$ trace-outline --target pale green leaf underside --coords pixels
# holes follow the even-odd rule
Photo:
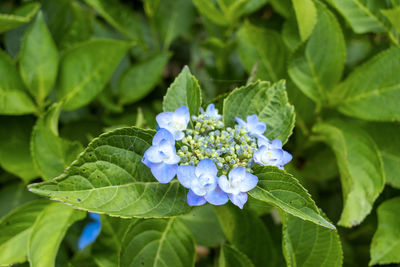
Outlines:
[[[30,3],[16,10],[14,14],[0,14],[0,33],[2,33],[25,24],[31,20],[40,8],[40,4],[38,3]]]
[[[288,213],[300,218],[334,230],[335,226],[328,221],[322,216],[308,192],[298,181],[298,180],[291,175],[275,167],[268,167],[256,167],[254,173],[259,179],[257,186],[249,192],[249,195],[255,198],[268,203],[279,208]]]
[[[120,256],[119,266],[124,267],[147,266],[160,267],[177,266],[187,267],[194,266],[195,254],[194,240],[190,233],[183,224],[174,218],[166,220],[160,219],[139,220],[131,226],[130,230],[126,234],[123,240],[122,248]]]
[[[280,139],[284,145],[292,133],[295,121],[295,117],[294,108],[288,101],[284,80],[271,85],[270,83],[262,81],[257,81],[257,82],[235,89],[224,101],[224,106],[223,111],[224,121],[227,126],[232,126],[236,124],[235,117],[242,118],[244,121],[248,115],[256,114],[260,121],[266,122],[266,130],[264,134],[270,139]]]
[[[339,236],[337,231],[325,228],[304,220],[302,220],[289,214],[285,214],[283,230],[283,247],[288,267],[306,267],[310,266],[317,267],[338,267],[342,266],[343,254]]]
[[[379,206],[377,210],[378,218],[378,225],[377,230],[374,235],[372,240],[371,247],[370,251],[371,255],[370,265],[381,264],[400,263],[400,216],[399,212],[400,208],[400,197],[396,197],[391,199],[384,202]]]
[[[218,261],[219,267],[252,267],[254,266],[252,262],[250,261],[246,255],[242,253],[234,247],[226,244],[225,244],[221,247],[219,259]]]
[[[189,211],[189,207],[186,202],[186,190],[175,180],[167,184],[159,184],[148,169],[141,161],[143,154],[151,144],[154,133],[152,130],[143,130],[133,127],[116,130],[102,135],[91,142],[88,147],[70,167],[59,177],[51,181],[30,185],[30,190],[35,193],[46,196],[51,199],[63,201],[77,208],[98,213],[105,213],[113,216],[126,217],[167,217],[182,214]]]
[[[335,120],[330,122],[320,123],[313,127],[313,131],[317,134],[331,147],[335,154],[341,177],[344,205],[341,218],[338,224],[347,227],[351,227],[360,224],[363,220],[370,212],[374,202],[383,189],[385,182],[385,177],[381,157],[377,146],[373,140],[367,133],[353,125],[343,121]]]

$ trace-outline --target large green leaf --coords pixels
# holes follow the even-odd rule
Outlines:
[[[28,246],[27,245],[34,223],[46,205],[49,205],[49,201],[41,200],[35,200],[37,201],[32,201],[14,210],[0,220],[0,265],[10,265],[21,262],[25,262],[26,260]]]
[[[61,174],[64,170],[76,157],[83,149],[81,144],[76,141],[69,141],[58,136],[58,118],[61,111],[61,104],[57,104],[52,106],[49,110],[38,119],[32,133],[31,142],[31,153],[36,167],[43,179],[47,180],[55,177]]]
[[[223,111],[224,121],[227,126],[233,126],[235,123],[235,117],[239,117],[245,120],[248,115],[256,114],[260,120],[267,124],[265,135],[272,140],[277,138],[281,140],[284,145],[292,133],[295,121],[294,107],[289,104],[286,91],[285,82],[281,81],[272,85],[268,82],[258,81],[257,82],[241,87],[233,91],[224,101],[224,106]]]
[[[400,263],[400,227],[399,229],[400,221],[400,216],[399,212],[400,208],[400,196],[395,198],[391,199],[384,202],[379,206],[377,210],[378,218],[378,227],[373,237],[370,250],[371,256],[370,265],[381,264]]]
[[[25,184],[21,182],[17,183],[11,183],[2,187],[0,190],[0,218],[7,214],[12,210],[32,200],[37,199],[38,196],[33,194],[28,191]]]
[[[53,180],[28,186],[32,192],[49,197],[55,200],[63,201],[77,208],[98,213],[104,213],[121,217],[167,217],[182,214],[189,211],[189,207],[186,202],[186,191],[176,179],[167,184],[159,184],[151,173],[149,168],[141,162],[142,156],[151,144],[154,133],[152,130],[143,130],[133,127],[116,130],[102,135],[91,142],[88,147],[66,171],[63,175]]]
[[[36,3],[32,2],[34,3],[29,3],[15,10],[13,14],[0,14],[0,33],[2,33],[25,24],[31,20],[39,9],[40,8],[40,4]]]
[[[31,117],[0,117],[0,164],[3,169],[21,178],[26,184],[34,178],[39,176],[35,168],[30,151],[30,140],[34,119]]]
[[[131,66],[123,75],[120,81],[118,88],[118,94],[121,104],[127,104],[136,102],[140,100],[150,93],[152,89],[156,86],[160,79],[170,56],[170,53],[163,53],[147,60],[146,61],[137,63]]]
[[[229,245],[224,244],[221,248],[218,262],[218,266],[221,267],[252,267],[254,266],[252,262],[250,261],[246,255],[242,253],[234,247]]]
[[[184,215],[179,217],[178,220],[185,224],[187,228],[191,231],[194,237],[197,244],[203,246],[210,247],[217,246],[221,244],[225,241],[225,238],[217,216],[215,211],[211,205],[202,205],[204,206],[197,207],[193,209],[188,213]]]
[[[292,1],[298,24],[299,31],[301,38],[302,41],[306,41],[312,32],[316,23],[317,23],[317,10],[313,1],[311,0],[292,0]]]
[[[63,108],[67,110],[75,109],[83,106],[89,103],[106,85],[118,64],[130,47],[129,43],[114,40],[96,39],[78,45],[68,50],[63,56],[60,63],[60,76],[57,91],[58,97],[65,102]]]
[[[396,70],[400,67],[400,48],[396,47],[387,50],[379,54],[353,71],[347,78],[334,92],[335,103],[339,111],[347,115],[368,120],[391,121],[400,121],[400,105],[398,105],[400,98],[400,76]]]
[[[400,32],[400,6],[398,6],[392,9],[382,10],[380,11],[391,23],[395,29],[399,32]]]
[[[292,267],[306,267],[310,266],[317,267],[338,267],[342,266],[343,254],[339,236],[337,231],[325,228],[304,220],[302,220],[289,214],[285,214],[283,222],[283,245],[284,253],[286,258],[287,266]]]
[[[36,111],[36,107],[26,91],[16,68],[11,58],[4,52],[0,50],[0,114],[3,115],[19,115],[32,113]]]
[[[335,17],[322,3],[316,2],[317,12],[318,10],[317,23],[307,42],[294,53],[289,64],[288,73],[293,81],[305,95],[317,102],[325,104],[327,101],[327,93],[340,81],[342,74],[346,58],[345,54],[346,50],[344,38],[340,26]]]
[[[243,253],[253,262],[255,266],[281,266],[281,264],[278,251],[274,245],[270,234],[260,218],[251,212],[246,210],[241,210],[235,206],[231,205],[224,205],[222,206],[215,206],[218,218],[226,238],[230,243]]]
[[[225,17],[221,10],[217,8],[217,7],[212,1],[204,0],[193,0],[193,2],[199,12],[205,17],[211,21],[215,24],[221,26],[228,26],[229,22]]]
[[[372,32],[376,32],[380,33],[385,31],[385,27],[383,23],[371,9],[369,9],[367,0],[327,0],[331,4],[341,13],[351,26],[354,32],[361,34],[361,33]]]
[[[151,266],[155,267],[162,266],[179,266],[186,267],[194,266],[195,254],[194,240],[189,230],[180,222],[174,218],[166,220],[159,219],[139,220],[133,224],[125,236],[123,240],[122,250],[120,256],[119,266]]]
[[[280,35],[275,31],[268,29],[255,26],[246,21],[238,32],[237,37],[239,57],[247,72],[252,74],[255,64],[257,72],[255,77],[264,80],[275,82],[285,77],[287,51]]]
[[[347,122],[338,120],[334,120],[327,122],[318,124],[314,126],[313,131],[320,136],[321,139],[331,147],[335,154],[341,177],[344,205],[340,221],[337,223],[343,226],[350,227],[360,224],[363,220],[370,212],[374,202],[383,189],[385,182],[382,160],[377,146],[373,140],[366,132]]]
[[[37,102],[40,107],[44,105],[44,101],[45,99],[52,89],[56,79],[58,70],[58,62],[59,60],[57,48],[44,21],[42,13],[39,13],[36,19],[28,28],[25,33],[21,48],[20,57],[20,71],[22,79],[32,95],[35,97]]]
[[[304,220],[310,221],[314,223],[330,229],[335,229],[335,226],[325,219],[321,214],[308,192],[299,182],[295,177],[276,167],[266,166],[268,167],[262,167],[256,166],[254,172],[254,173],[259,179],[257,186],[249,192],[249,195],[255,198],[268,203],[279,208],[288,213]]]
[[[57,253],[61,242],[68,228],[75,222],[82,219],[86,216],[86,212],[79,211],[61,203],[53,202],[44,208],[41,213],[37,218],[34,224],[33,224],[28,244],[28,259],[32,267],[42,267],[54,266]]]
[[[191,115],[198,115],[201,104],[201,92],[199,84],[197,80],[190,72],[189,67],[185,66],[179,75],[175,79],[168,89],[163,101],[163,110],[166,111],[171,112],[184,105],[188,107]]]

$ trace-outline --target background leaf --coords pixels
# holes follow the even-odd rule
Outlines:
[[[21,182],[16,183],[11,183],[5,186],[0,189],[0,203],[4,203],[0,207],[0,218],[7,214],[14,209],[24,204],[38,198],[35,194],[30,193],[27,189],[25,184]]]
[[[254,266],[252,262],[247,258],[247,256],[236,249],[232,246],[224,244],[221,248],[219,259],[218,263],[220,267],[250,267]]]
[[[40,4],[33,2],[25,5],[17,9],[12,13],[14,14],[0,14],[0,33],[6,32],[7,31],[25,24],[31,20],[40,8]]]
[[[317,21],[317,10],[312,0],[292,0],[293,5],[295,13],[297,18],[299,31],[301,38],[302,41],[306,41],[312,32]]]

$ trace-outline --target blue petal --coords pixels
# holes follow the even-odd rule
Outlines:
[[[179,181],[184,187],[189,188],[191,187],[192,181],[193,180],[197,178],[195,174],[195,169],[196,167],[188,165],[180,165],[179,167],[178,165],[177,176],[177,177]]]
[[[217,186],[214,190],[209,192],[205,195],[205,199],[210,203],[214,205],[222,205],[228,202],[228,195],[224,192]]]
[[[157,145],[161,143],[164,140],[170,144],[174,146],[175,144],[175,140],[173,135],[167,129],[163,128],[161,128],[155,135],[153,138],[152,143],[153,145]]]
[[[281,162],[282,165],[284,165],[288,163],[292,160],[292,155],[286,151],[283,150],[283,154]]]
[[[244,167],[240,166],[238,167],[237,167],[231,170],[228,175],[229,176],[229,180],[237,179],[241,178],[245,178],[246,174],[246,169]]]
[[[245,121],[238,117],[235,117],[235,119],[239,125],[245,128],[246,128],[247,125]]]
[[[88,212],[88,214],[90,218],[91,219],[96,222],[99,223],[101,222],[100,215],[96,213]]]
[[[254,162],[260,165],[264,165],[263,164],[262,160],[263,154],[267,153],[268,149],[267,146],[264,145],[262,146],[253,154],[253,158]]]
[[[254,114],[252,115],[248,115],[246,119],[247,119],[247,123],[249,124],[253,124],[254,125],[258,123],[259,123],[258,116]]]
[[[185,134],[181,131],[174,131],[174,139],[178,141],[183,139],[185,136]]]
[[[218,184],[221,189],[222,190],[227,193],[231,193],[233,192],[230,186],[230,184],[226,176],[224,175],[223,175],[218,178]]]
[[[174,115],[176,115],[180,117],[184,117],[189,119],[186,120],[189,121],[190,119],[190,115],[188,107],[184,105],[185,106],[182,106],[178,108],[174,111]]]
[[[265,146],[267,146],[268,147],[270,143],[270,140],[266,137],[262,135],[257,135],[257,143],[258,147]]]
[[[78,249],[81,250],[82,250],[87,246],[95,241],[99,234],[101,230],[101,223],[97,222],[90,222],[92,223],[88,223],[84,228],[80,237],[79,236],[78,245]]]
[[[240,185],[240,191],[243,192],[247,192],[254,188],[257,185],[258,181],[258,177],[250,173],[246,172],[246,176],[245,179],[243,179]]]
[[[273,140],[271,144],[272,146],[272,148],[279,149],[283,148],[282,147],[282,143],[280,139],[277,139]]]
[[[156,117],[157,124],[161,127],[159,128],[167,128],[168,124],[172,121],[172,112],[165,112],[158,114]]]
[[[244,193],[242,192],[238,194],[229,194],[229,198],[233,204],[237,206],[241,209],[243,209],[244,204],[247,202],[247,197],[248,199],[247,193]]]
[[[214,177],[216,177],[218,171],[216,165],[215,167],[215,163],[210,159],[206,158],[207,159],[202,159],[198,164],[195,171],[197,177],[199,177],[202,175],[208,175]]]
[[[157,146],[152,146],[146,150],[144,154],[144,159],[145,157],[146,161],[153,163],[160,163],[164,160],[163,159],[159,151],[159,147]]]
[[[193,180],[192,181],[190,190],[191,189],[196,195],[203,196],[207,193],[206,187],[205,189],[204,185],[199,182],[198,178],[197,178]]]
[[[160,164],[154,164],[151,169],[151,171],[155,178],[161,183],[167,183],[171,181],[175,176],[177,172],[177,170],[178,164],[171,164],[173,165],[162,163],[158,163]]]
[[[193,191],[189,190],[188,194],[187,195],[187,202],[189,205],[190,206],[199,206],[205,204],[206,202],[205,198],[203,196],[199,196],[194,193]]]

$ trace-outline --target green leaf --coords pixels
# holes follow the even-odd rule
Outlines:
[[[281,209],[287,213],[330,229],[335,229],[335,226],[325,219],[321,214],[308,192],[299,182],[296,178],[282,170],[281,170],[276,167],[267,166],[269,167],[257,167],[254,169],[254,173],[259,179],[257,186],[249,192],[249,195],[255,198],[265,202]]]
[[[221,26],[227,26],[229,25],[229,21],[225,18],[224,14],[214,5],[212,1],[206,0],[193,0],[193,2],[196,7],[201,14],[215,24]]]
[[[400,197],[396,197],[391,199],[384,202],[379,206],[377,210],[378,220],[378,226],[376,231],[373,237],[370,250],[371,258],[369,265],[381,264],[400,263],[400,231],[399,227],[400,221],[400,217],[399,213],[400,207]]]
[[[133,65],[124,73],[120,81],[118,88],[119,93],[118,94],[121,104],[127,104],[136,102],[144,98],[148,94],[152,91],[159,81],[162,76],[165,67],[171,55],[168,53],[164,53],[158,55],[143,62],[140,62]]]
[[[345,54],[346,50],[344,38],[340,26],[335,17],[321,2],[315,2],[318,11],[317,22],[311,35],[308,41],[295,52],[290,61],[288,69],[288,73],[293,81],[303,93],[316,102],[326,104],[327,100],[327,93],[340,81],[345,63],[346,56]]]
[[[25,24],[31,20],[40,8],[40,4],[32,2],[25,5],[19,8],[12,14],[0,14],[0,33],[2,33]]]
[[[59,60],[57,48],[45,23],[41,11],[35,20],[28,28],[25,33],[21,48],[20,57],[20,62],[19,66],[22,79],[32,95],[35,97],[39,107],[44,106],[44,100],[51,91],[56,80],[58,69],[58,62]]]
[[[252,267],[254,266],[252,262],[250,261],[246,255],[242,253],[234,247],[229,245],[224,244],[221,248],[220,253],[218,264],[219,267]]]
[[[53,180],[28,186],[31,191],[40,195],[47,196],[51,199],[65,202],[77,208],[98,213],[104,213],[115,216],[124,217],[165,217],[183,214],[189,211],[189,207],[186,202],[186,191],[176,179],[167,184],[159,184],[148,169],[141,161],[144,152],[150,147],[154,133],[154,130],[143,130],[133,127],[116,130],[102,135],[91,142],[88,147],[70,167],[59,177]]]
[[[385,32],[385,27],[382,21],[369,9],[367,1],[363,0],[348,0],[344,1],[340,0],[329,0],[328,2],[338,10],[352,27],[353,31],[360,34],[370,32],[376,32],[378,33]]]
[[[60,76],[57,88],[58,98],[65,102],[63,108],[67,110],[73,110],[88,104],[106,85],[118,64],[130,47],[129,43],[114,40],[96,39],[78,45],[68,50],[62,57],[60,65]]]
[[[51,203],[43,209],[41,213],[37,218],[34,224],[33,224],[28,244],[28,259],[31,267],[41,267],[54,266],[59,246],[68,228],[75,222],[86,217],[86,213],[74,209],[61,203]]]
[[[156,25],[162,41],[164,50],[167,50],[175,39],[180,36],[187,32],[191,27],[194,21],[195,16],[196,16],[194,7],[192,1],[182,0],[163,0],[159,2],[154,18],[154,21]]]
[[[122,251],[120,257],[119,266],[152,266],[156,267],[161,266],[180,266],[184,267],[194,266],[195,256],[195,250],[193,237],[183,224],[174,218],[166,220],[159,219],[139,220],[133,224],[123,239]]]
[[[26,91],[16,68],[11,58],[4,52],[0,49],[0,77],[2,77],[0,80],[0,115],[20,115],[32,113],[36,111],[36,107]]]
[[[239,57],[247,72],[251,73],[255,65],[257,69],[256,78],[276,82],[280,79],[285,77],[286,69],[286,62],[287,52],[281,36],[275,31],[268,29],[255,26],[246,21],[238,32],[237,37]]]
[[[61,104],[55,104],[44,114],[38,119],[32,133],[31,142],[31,153],[36,167],[43,179],[47,180],[55,177],[61,174],[64,170],[76,157],[83,149],[81,144],[76,141],[69,141],[58,136],[58,118],[61,111]]]
[[[43,200],[35,200],[37,201],[32,201],[14,210],[0,220],[0,265],[11,265],[16,263],[25,262],[26,260],[28,246],[27,245],[33,225],[36,219],[42,211],[50,202]]]
[[[400,107],[398,103],[400,99],[400,77],[396,70],[400,65],[400,48],[396,47],[387,50],[377,55],[364,64],[355,69],[339,87],[334,91],[335,103],[339,111],[347,115],[367,120],[392,121],[400,121]]]
[[[317,10],[312,0],[292,0],[292,1],[298,24],[299,31],[301,38],[302,41],[306,41],[312,32],[317,22]]]
[[[0,164],[3,169],[21,178],[26,183],[39,176],[38,172],[36,171],[30,151],[30,140],[32,129],[34,122],[33,118],[29,117],[0,117]]]
[[[286,260],[288,266],[306,267],[309,266],[338,267],[342,266],[343,254],[339,236],[337,231],[322,227],[310,222],[302,220],[289,214],[284,214],[285,218],[283,221],[283,247]]]
[[[259,120],[265,122],[267,126],[265,134],[269,139],[280,139],[284,145],[292,133],[295,121],[294,107],[289,104],[285,86],[285,80],[271,85],[270,83],[262,81],[257,81],[257,82],[241,87],[233,91],[224,101],[223,115],[225,124],[232,127],[235,123],[235,117],[239,117],[245,120],[248,115],[256,114],[258,116]]]
[[[179,217],[178,220],[182,222],[189,229],[193,235],[197,244],[203,246],[209,247],[213,247],[217,246],[221,244],[225,241],[225,238],[220,225],[215,211],[211,205],[202,205],[204,206],[197,207],[191,210],[191,212]]]
[[[0,203],[2,203],[0,206],[0,218],[2,217],[14,209],[24,204],[37,198],[37,196],[33,194],[28,191],[25,184],[21,182],[17,183],[11,183],[4,186],[0,189]]]
[[[163,110],[167,112],[172,112],[181,106],[186,105],[189,109],[190,115],[198,115],[201,104],[201,90],[199,84],[197,80],[190,72],[189,67],[185,66],[179,75],[175,79],[168,89],[166,94],[163,100]]]
[[[232,245],[247,256],[254,264],[254,266],[280,266],[278,251],[275,248],[270,234],[261,219],[260,219],[252,213],[245,210],[241,210],[235,206],[231,205],[224,205],[214,207],[226,238]]]
[[[370,135],[374,140],[377,145],[381,155],[383,163],[386,180],[387,183],[396,188],[400,189],[400,175],[399,177],[400,169],[400,139],[397,137],[400,132],[400,125],[392,123],[367,123],[364,128]]]
[[[400,6],[398,6],[392,9],[382,10],[379,11],[391,22],[391,23],[395,29],[399,32],[400,32]]]
[[[335,154],[341,177],[344,205],[341,217],[338,224],[342,226],[349,227],[355,226],[361,223],[366,216],[370,213],[374,202],[383,189],[385,182],[385,177],[381,157],[377,146],[373,140],[366,132],[350,123],[338,120],[334,120],[324,123],[319,123],[313,127],[313,132],[319,135],[321,139],[331,147]]]

